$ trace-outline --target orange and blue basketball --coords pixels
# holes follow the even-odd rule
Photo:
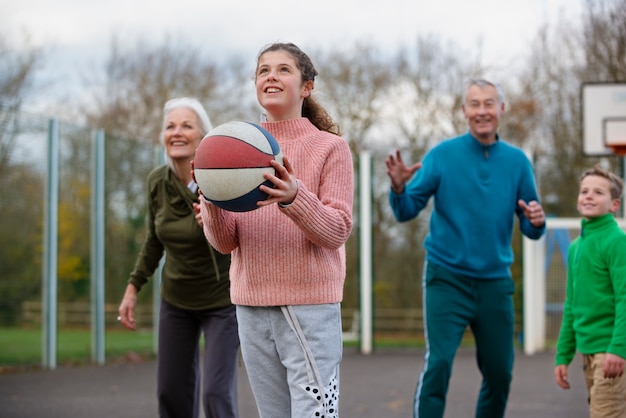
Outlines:
[[[267,199],[268,195],[259,189],[262,184],[272,188],[273,184],[263,177],[264,173],[276,174],[274,168],[270,165],[270,161],[275,160],[282,164],[282,153],[276,139],[266,130],[256,124],[240,121],[231,121],[218,126],[207,133],[196,150],[194,161],[194,174],[200,190],[206,199],[221,208],[229,211],[240,212],[250,211],[258,208],[257,202]]]

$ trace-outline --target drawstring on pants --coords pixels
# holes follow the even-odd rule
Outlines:
[[[325,404],[324,386],[312,352],[300,325],[294,310],[292,306],[281,306],[281,310],[286,318],[287,322],[296,335],[304,354],[307,371],[307,375],[310,383],[315,384],[319,387],[322,404]]]

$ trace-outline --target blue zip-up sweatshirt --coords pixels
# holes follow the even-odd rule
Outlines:
[[[483,145],[469,133],[443,141],[428,152],[423,159],[422,166],[400,195],[391,191],[389,197],[397,221],[404,222],[416,217],[427,204],[430,197],[434,195],[434,205],[430,221],[430,228],[424,244],[427,252],[427,260],[440,265],[456,273],[475,278],[488,279],[510,277],[510,266],[513,260],[511,242],[513,230],[514,214],[518,216],[520,229],[523,234],[532,239],[540,238],[546,227],[535,228],[524,215],[518,203],[519,198],[528,203],[533,200],[539,201],[531,164],[522,150],[498,139],[494,144]]]

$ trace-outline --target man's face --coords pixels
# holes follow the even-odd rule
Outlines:
[[[504,103],[500,103],[495,86],[488,85],[483,87],[476,85],[472,85],[467,92],[465,101],[462,107],[464,115],[468,122],[470,131],[474,137],[480,140],[489,142],[494,139],[499,125],[499,121],[504,112]]]

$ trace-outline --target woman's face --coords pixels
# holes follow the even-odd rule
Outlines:
[[[310,95],[313,83],[309,81],[302,83],[302,75],[291,55],[285,51],[267,51],[259,59],[256,74],[256,91],[259,104],[266,110],[269,121],[287,120],[301,117],[303,100]]]
[[[185,108],[178,108],[169,112],[165,119],[163,131],[164,144],[167,154],[172,160],[181,159],[191,159],[195,155],[195,151],[202,138],[202,134],[199,121],[197,115],[193,110]]]

